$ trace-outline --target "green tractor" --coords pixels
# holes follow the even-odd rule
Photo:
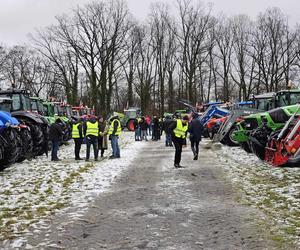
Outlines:
[[[130,131],[134,131],[134,120],[139,117],[141,116],[141,109],[136,107],[131,107],[125,110],[124,111],[124,115],[121,115],[121,113],[118,113],[120,117],[122,126],[122,127],[126,128],[125,127]]]

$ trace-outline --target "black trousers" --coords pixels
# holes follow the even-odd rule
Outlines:
[[[92,144],[93,146],[94,154],[94,158],[97,159],[98,159],[98,137],[96,136],[92,136],[90,135],[86,137],[86,143],[87,147],[86,154],[86,159],[89,160],[90,156],[90,150]]]
[[[173,143],[175,147],[175,155],[174,164],[180,164],[182,151],[182,147],[185,141],[185,139],[181,138],[180,138],[173,136],[172,139]]]
[[[191,148],[195,156],[197,154],[198,156],[199,152],[199,146],[200,140],[195,139],[191,139]]]
[[[80,158],[80,151],[83,140],[82,138],[74,138],[75,146],[75,158],[78,159]]]

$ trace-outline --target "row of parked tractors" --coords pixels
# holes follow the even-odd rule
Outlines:
[[[64,133],[63,141],[65,142],[71,139],[71,124],[73,119],[78,119],[82,116],[93,114],[93,110],[86,107],[73,107],[64,103],[43,101],[43,100],[37,97],[30,97],[30,93],[24,90],[14,89],[0,90],[0,170],[16,162],[21,162],[26,159],[31,159],[44,154],[47,154],[51,146],[48,137],[49,127],[58,118],[60,118],[62,129]]]
[[[204,136],[211,138],[215,142],[220,142],[231,147],[236,146],[241,146],[247,153],[253,153],[263,160],[275,166],[289,166],[291,167],[300,166],[300,90],[285,90],[275,93],[269,93],[253,96],[252,101],[237,103],[230,105],[211,103],[207,105],[208,107],[204,113],[200,117],[202,125],[204,126]],[[196,111],[189,105],[185,103],[194,112]]]

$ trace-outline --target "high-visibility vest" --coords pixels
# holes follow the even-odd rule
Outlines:
[[[111,122],[110,127],[108,133],[110,135],[112,135],[114,130],[114,122],[117,121],[118,123],[117,131],[116,131],[115,135],[118,135],[116,136],[120,135],[122,130],[121,123],[118,119],[115,119]]]
[[[75,139],[80,138],[79,128],[78,128],[80,124],[80,123],[76,124],[73,124],[72,129],[72,138]]]
[[[89,135],[98,136],[99,133],[98,122],[92,123],[88,121],[86,124],[87,124],[87,128],[86,133],[87,137]]]
[[[183,126],[183,124],[181,120],[179,118],[177,121],[177,125],[175,129],[174,128],[174,133],[176,137],[181,138],[185,138],[186,136],[186,131],[188,130],[188,126],[186,125],[187,126]]]

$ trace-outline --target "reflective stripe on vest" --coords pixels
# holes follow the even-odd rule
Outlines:
[[[183,126],[183,124],[181,120],[179,118],[177,121],[177,125],[175,129],[174,128],[174,133],[176,137],[181,138],[185,138],[186,136],[186,131],[188,130],[188,126],[186,125],[187,126]]]
[[[89,135],[98,136],[99,133],[98,122],[92,123],[88,121],[86,124],[87,124],[87,128],[86,133],[87,137]]]
[[[114,128],[114,122],[117,121],[118,123],[117,131],[116,131],[115,135],[120,135],[122,130],[121,123],[118,119],[114,119],[116,120],[113,120],[110,126],[108,133],[109,135],[113,134]]]
[[[73,124],[72,129],[72,138],[77,139],[75,138],[80,138],[79,128],[78,128],[80,124],[80,123],[76,124]]]

